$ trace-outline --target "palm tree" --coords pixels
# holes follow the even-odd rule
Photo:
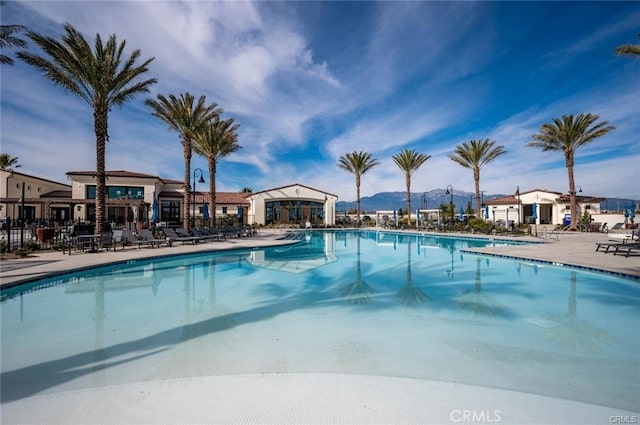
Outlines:
[[[360,193],[361,177],[372,168],[380,164],[376,159],[372,158],[372,154],[361,151],[358,152],[354,151],[354,152],[346,154],[340,157],[337,163],[338,167],[354,175],[356,180],[357,210],[358,223],[360,223],[360,215],[361,211],[360,204]]]
[[[587,113],[580,113],[575,117],[571,115],[563,115],[561,119],[554,118],[552,123],[546,123],[541,126],[540,132],[532,136],[533,141],[527,143],[527,146],[539,148],[543,151],[558,151],[563,152],[568,173],[569,185],[571,220],[570,229],[575,230],[578,218],[577,213],[575,184],[573,171],[575,152],[578,148],[614,130],[616,126],[608,125],[607,121],[596,122],[600,116]]]
[[[11,48],[27,48],[27,44],[26,41],[12,34],[23,31],[25,27],[21,25],[0,25],[0,49]],[[14,65],[14,60],[10,57],[0,53],[0,63],[3,64]]]
[[[243,187],[240,192],[243,193],[253,193],[253,189],[250,187]]]
[[[208,162],[208,168],[210,179],[210,190],[209,208],[211,212],[210,219],[214,223],[216,223],[216,188],[215,179],[218,160],[239,150],[241,147],[238,143],[238,139],[237,130],[240,125],[234,124],[233,118],[222,120],[216,114],[211,121],[196,134],[193,143],[193,148],[196,153],[206,158]]]
[[[616,54],[622,56],[628,56],[634,58],[640,59],[640,41],[639,43],[634,45],[632,44],[621,45],[615,49]],[[638,36],[639,42],[640,40],[640,33]]]
[[[410,190],[411,182],[411,175],[432,156],[420,153],[414,150],[406,149],[398,154],[397,154],[392,157],[394,161],[405,174],[405,180],[407,191],[407,210],[410,225],[411,220],[411,194]]]
[[[481,140],[471,140],[468,142],[464,142],[456,147],[453,154],[447,155],[450,159],[456,162],[463,167],[472,169],[475,185],[476,209],[476,214],[480,214],[481,205],[480,188],[480,170],[482,166],[492,161],[506,152],[503,145],[495,146],[496,142],[486,139]]]
[[[154,78],[139,81],[140,76],[147,72],[154,58],[147,59],[141,64],[136,64],[141,54],[140,50],[134,50],[128,58],[123,58],[126,41],[119,43],[113,33],[104,45],[99,34],[96,35],[94,51],[79,31],[67,22],[64,26],[65,33],[60,41],[29,31],[26,35],[47,54],[48,58],[24,51],[16,53],[18,57],[41,72],[55,84],[86,102],[93,108],[94,128],[96,139],[96,217],[95,230],[97,234],[102,231],[105,215],[105,183],[106,179],[105,170],[106,143],[108,139],[108,114],[113,106],[119,107],[131,100],[136,94],[148,92],[151,85],[158,81]]]
[[[18,163],[19,157],[13,157],[6,153],[0,153],[0,170],[11,172],[16,168],[22,167]]]
[[[144,103],[153,110],[152,114],[167,123],[169,128],[179,133],[183,147],[184,163],[183,228],[190,228],[190,197],[191,193],[190,172],[193,139],[211,119],[224,111],[218,109],[216,103],[207,106],[205,96],[201,96],[194,105],[195,97],[188,92],[178,96],[171,94],[166,97],[162,95],[157,95],[157,100],[147,99]]]

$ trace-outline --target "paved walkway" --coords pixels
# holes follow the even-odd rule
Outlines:
[[[123,250],[95,253],[76,253],[68,255],[58,251],[50,252],[38,252],[27,258],[0,262],[0,285],[4,286],[18,282],[45,276],[52,273],[58,273],[115,262],[136,259],[208,251],[262,247],[292,243],[292,240],[281,240],[283,233],[279,231],[264,231],[257,236],[239,239],[231,239],[226,241],[184,245],[176,244],[172,247],[148,248],[127,247]],[[566,265],[596,269],[640,278],[640,255],[636,253],[628,257],[595,251],[597,242],[608,242],[608,235],[603,233],[583,233],[561,232],[557,239],[544,240],[533,237],[494,237],[496,239],[510,239],[514,240],[544,242],[539,244],[532,244],[488,247],[467,250],[494,255],[551,262]],[[466,234],[454,234],[448,233],[444,236],[482,237],[487,238],[493,237]]]

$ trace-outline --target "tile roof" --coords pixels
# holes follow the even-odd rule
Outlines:
[[[586,196],[576,195],[576,201],[579,203],[597,203],[605,201],[605,198]],[[557,203],[569,203],[570,201],[570,195],[566,194],[563,194],[556,199]]]
[[[111,177],[121,177],[144,178],[149,178],[160,179],[160,177],[153,175],[135,172],[124,170],[107,170],[105,172],[106,176]],[[96,174],[96,170],[92,171],[70,171],[65,174],[70,175],[68,176],[77,175],[92,176]]]
[[[514,196],[504,196],[506,197],[497,198],[489,200],[485,200],[484,203],[486,205],[510,205],[517,204],[518,202],[517,198]]]
[[[72,197],[72,191],[70,190],[54,190],[41,195],[41,198],[67,198],[71,199]]]
[[[234,192],[216,192],[216,204],[239,205],[248,205],[250,204],[246,197],[252,193]],[[183,199],[183,192],[171,191],[163,191],[158,194],[159,198]],[[195,194],[195,203],[198,204],[208,203],[210,196],[209,192],[205,192],[197,191]]]

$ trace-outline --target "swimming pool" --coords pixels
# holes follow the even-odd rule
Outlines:
[[[61,276],[2,291],[1,311],[2,327],[2,403],[39,394],[176,378],[255,373],[335,373],[389,376],[471,384],[556,397],[634,411],[640,394],[639,359],[640,288],[637,281],[563,267],[461,253],[460,249],[504,242],[364,232],[312,232],[300,244],[275,248],[200,254],[138,261]]]

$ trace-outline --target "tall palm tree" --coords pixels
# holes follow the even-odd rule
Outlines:
[[[481,140],[471,140],[468,142],[464,142],[456,147],[453,154],[447,155],[450,159],[456,162],[463,167],[472,169],[475,185],[476,208],[475,212],[479,216],[481,207],[480,186],[480,171],[481,167],[507,152],[503,145],[495,146],[496,142],[487,139]]]
[[[6,153],[0,153],[0,170],[12,172],[15,168],[18,168],[22,166],[18,163],[19,157],[13,157],[10,155]]]
[[[18,57],[37,69],[55,84],[86,102],[93,108],[94,128],[96,139],[96,216],[95,233],[101,232],[105,218],[106,177],[105,168],[106,143],[108,139],[108,115],[113,106],[119,107],[131,100],[136,94],[148,92],[151,85],[157,82],[155,78],[139,80],[148,70],[153,57],[137,65],[141,54],[140,50],[134,50],[128,58],[123,57],[126,41],[118,43],[115,34],[110,35],[105,45],[97,33],[93,50],[82,34],[67,22],[64,26],[65,32],[60,41],[29,31],[26,35],[47,54],[49,58],[24,51],[16,53]]]
[[[237,132],[239,125],[234,123],[233,118],[222,120],[216,114],[213,119],[196,134],[193,143],[193,148],[196,153],[206,158],[208,162],[208,168],[210,180],[209,186],[210,195],[209,205],[210,213],[210,221],[216,224],[216,180],[217,164],[218,160],[239,150],[241,147],[238,143],[238,137]]]
[[[638,35],[639,43],[637,44],[630,44],[622,45],[616,48],[615,51],[617,55],[628,56],[634,58],[640,59],[640,34]]]
[[[15,36],[14,34],[25,30],[25,27],[21,25],[0,25],[0,49],[11,48],[27,48],[27,44],[25,40]],[[4,54],[0,54],[0,64],[14,65],[14,60],[10,57]]]
[[[411,177],[414,172],[432,156],[424,154],[408,149],[408,148],[392,157],[396,164],[405,174],[405,180],[407,192],[407,211],[409,219],[409,224],[411,221],[411,193],[410,189],[411,183]]]
[[[563,115],[561,119],[555,117],[552,123],[546,123],[541,126],[539,133],[532,135],[533,141],[527,143],[527,146],[539,148],[543,151],[558,151],[564,154],[566,167],[568,172],[570,201],[571,221],[570,229],[575,230],[578,219],[574,175],[575,151],[580,147],[614,130],[615,126],[609,125],[607,121],[596,122],[600,116],[587,113],[580,113],[575,118],[571,115]]]
[[[367,171],[380,164],[376,159],[372,158],[372,154],[361,151],[354,151],[354,152],[346,154],[340,157],[337,163],[338,167],[354,175],[356,180],[357,210],[358,223],[360,223],[360,216],[361,212],[360,203],[360,192],[361,178]]]
[[[211,119],[222,113],[222,109],[217,108],[217,104],[206,105],[206,98],[202,95],[196,102],[194,96],[187,92],[178,96],[171,94],[166,97],[162,95],[157,95],[157,100],[147,99],[144,103],[152,109],[152,114],[167,123],[169,128],[179,133],[183,147],[184,163],[183,228],[189,228],[191,219],[190,215],[191,193],[190,170],[192,151],[192,143],[197,134],[204,128]]]

